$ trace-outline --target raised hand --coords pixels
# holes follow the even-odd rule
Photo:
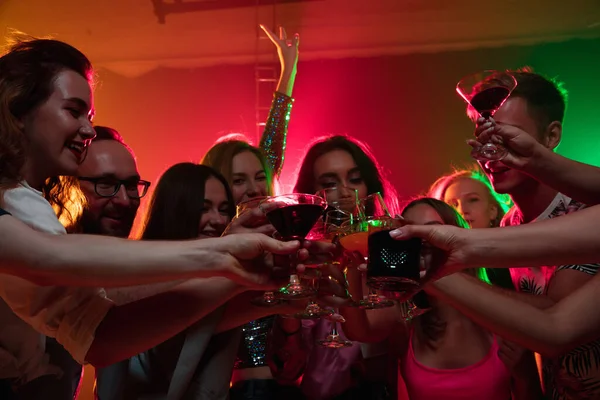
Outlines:
[[[227,227],[222,236],[225,236],[233,234],[246,233],[261,233],[272,236],[275,231],[275,229],[268,221],[263,211],[258,208],[254,208],[243,213],[239,217],[235,217]]]
[[[483,145],[482,144],[490,141],[495,144],[501,144],[508,150],[508,154],[502,159],[502,163],[511,168],[522,170],[532,163],[538,154],[547,149],[531,135],[517,127],[505,124],[498,124],[491,118],[487,120],[483,118],[479,118],[475,132],[476,139],[471,139],[466,142],[475,149]]]
[[[287,37],[287,33],[283,27],[279,27],[279,34],[277,35],[267,27],[261,24],[260,27],[265,33],[276,47],[281,67],[281,75],[279,84],[277,90],[289,96],[291,96],[297,70],[297,64],[299,56],[299,35],[297,32],[290,41]]]

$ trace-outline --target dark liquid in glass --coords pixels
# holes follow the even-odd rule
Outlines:
[[[471,106],[479,112],[481,116],[487,119],[492,116],[503,103],[510,94],[510,90],[506,87],[499,86],[485,89],[473,96],[470,102]]]
[[[296,204],[285,206],[269,211],[266,215],[270,223],[274,226],[277,231],[286,241],[293,240],[304,239],[322,214],[323,210],[321,206],[314,204]]]
[[[393,240],[388,233],[392,230],[384,230],[369,235],[368,240],[369,254],[367,276],[368,285],[379,290],[398,291],[402,292],[414,290],[418,285],[420,274],[420,262],[421,240],[417,238],[406,240]]]

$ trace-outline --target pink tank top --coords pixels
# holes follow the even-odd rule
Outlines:
[[[416,360],[412,344],[413,334],[411,329],[407,355],[401,360],[401,369],[410,400],[462,400],[466,399],[505,400],[511,400],[511,379],[509,371],[498,356],[498,344],[495,337],[489,353],[480,361],[470,366],[458,369],[438,369],[427,367]]]

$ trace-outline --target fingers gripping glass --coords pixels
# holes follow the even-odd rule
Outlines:
[[[359,205],[360,211],[360,218],[356,221],[350,221],[343,224],[340,236],[340,243],[345,250],[352,252],[358,252],[366,260],[368,260],[368,233],[369,225],[380,218],[391,218],[383,199],[379,193],[374,193],[361,200]],[[394,301],[385,298],[379,295],[373,287],[369,286],[369,294],[355,305],[363,309],[375,309],[391,307],[395,305]]]
[[[296,193],[294,194],[282,195],[267,198],[260,203],[259,208],[265,213],[267,218],[277,231],[277,235],[282,241],[298,240],[302,242],[322,215],[326,207],[326,203],[324,199],[318,196]],[[314,289],[303,285],[300,281],[296,272],[297,263],[294,261],[290,271],[290,283],[286,287],[279,290],[278,297],[288,300],[311,297],[314,293]]]
[[[147,193],[151,183],[144,180],[120,180],[102,177],[95,178],[91,177],[78,177],[78,180],[90,182],[94,184],[94,189],[96,194],[101,197],[112,197],[116,195],[122,186],[124,187],[128,197],[132,199],[138,199],[144,197]]]
[[[469,104],[469,113],[475,111],[483,118],[488,119],[494,115],[495,113],[509,97],[517,85],[517,82],[514,76],[506,72],[489,70],[467,76],[460,80],[457,85],[456,90],[461,97]],[[476,159],[481,161],[496,160],[501,160],[506,156],[507,150],[503,145],[489,142],[472,150],[471,155]]]
[[[251,211],[259,207],[260,203],[265,200],[268,196],[258,196],[250,199],[239,203],[236,207],[236,218],[238,218],[243,214],[247,212]],[[276,298],[274,291],[266,291],[262,296],[252,299],[251,302],[254,305],[265,307],[270,307],[278,305],[282,303],[282,301]]]

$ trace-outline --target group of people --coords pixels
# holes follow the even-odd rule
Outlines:
[[[17,41],[0,60],[0,223],[0,399],[76,399],[85,362],[96,366],[96,397],[101,400],[154,398],[175,399],[461,399],[466,398],[513,399],[594,399],[600,396],[600,318],[593,309],[600,248],[593,230],[600,218],[600,169],[564,158],[553,152],[560,142],[567,95],[559,84],[529,70],[510,71],[519,84],[491,120],[476,120],[474,148],[489,140],[502,141],[510,153],[501,161],[482,162],[476,169],[454,172],[435,181],[427,194],[408,201],[403,207],[368,147],[348,136],[321,136],[308,146],[297,174],[294,192],[312,194],[324,189],[349,188],[361,199],[378,194],[403,226],[389,233],[395,239],[423,238],[422,260],[426,271],[413,302],[420,312],[407,319],[403,299],[397,306],[369,311],[354,305],[367,294],[361,259],[347,255],[340,263],[346,275],[326,262],[339,257],[339,243],[284,241],[273,239],[274,229],[258,206],[238,213],[235,208],[275,194],[275,184],[283,166],[298,58],[298,36],[288,39],[283,28],[276,34],[263,27],[279,52],[281,74],[263,136],[256,147],[239,135],[224,136],[195,163],[174,164],[153,184],[141,178],[134,153],[116,129],[93,125],[93,67],[85,55],[66,43],[47,38]],[[324,264],[316,303],[338,307],[340,312],[316,321],[289,317],[305,308],[306,301],[290,301],[263,308],[250,300],[287,284],[280,270],[289,268],[289,255],[302,264]],[[342,322],[338,335],[354,345],[333,350],[314,344],[329,332],[333,323]],[[154,185],[138,239],[129,240],[139,204]],[[533,351],[541,354],[541,382]]]

